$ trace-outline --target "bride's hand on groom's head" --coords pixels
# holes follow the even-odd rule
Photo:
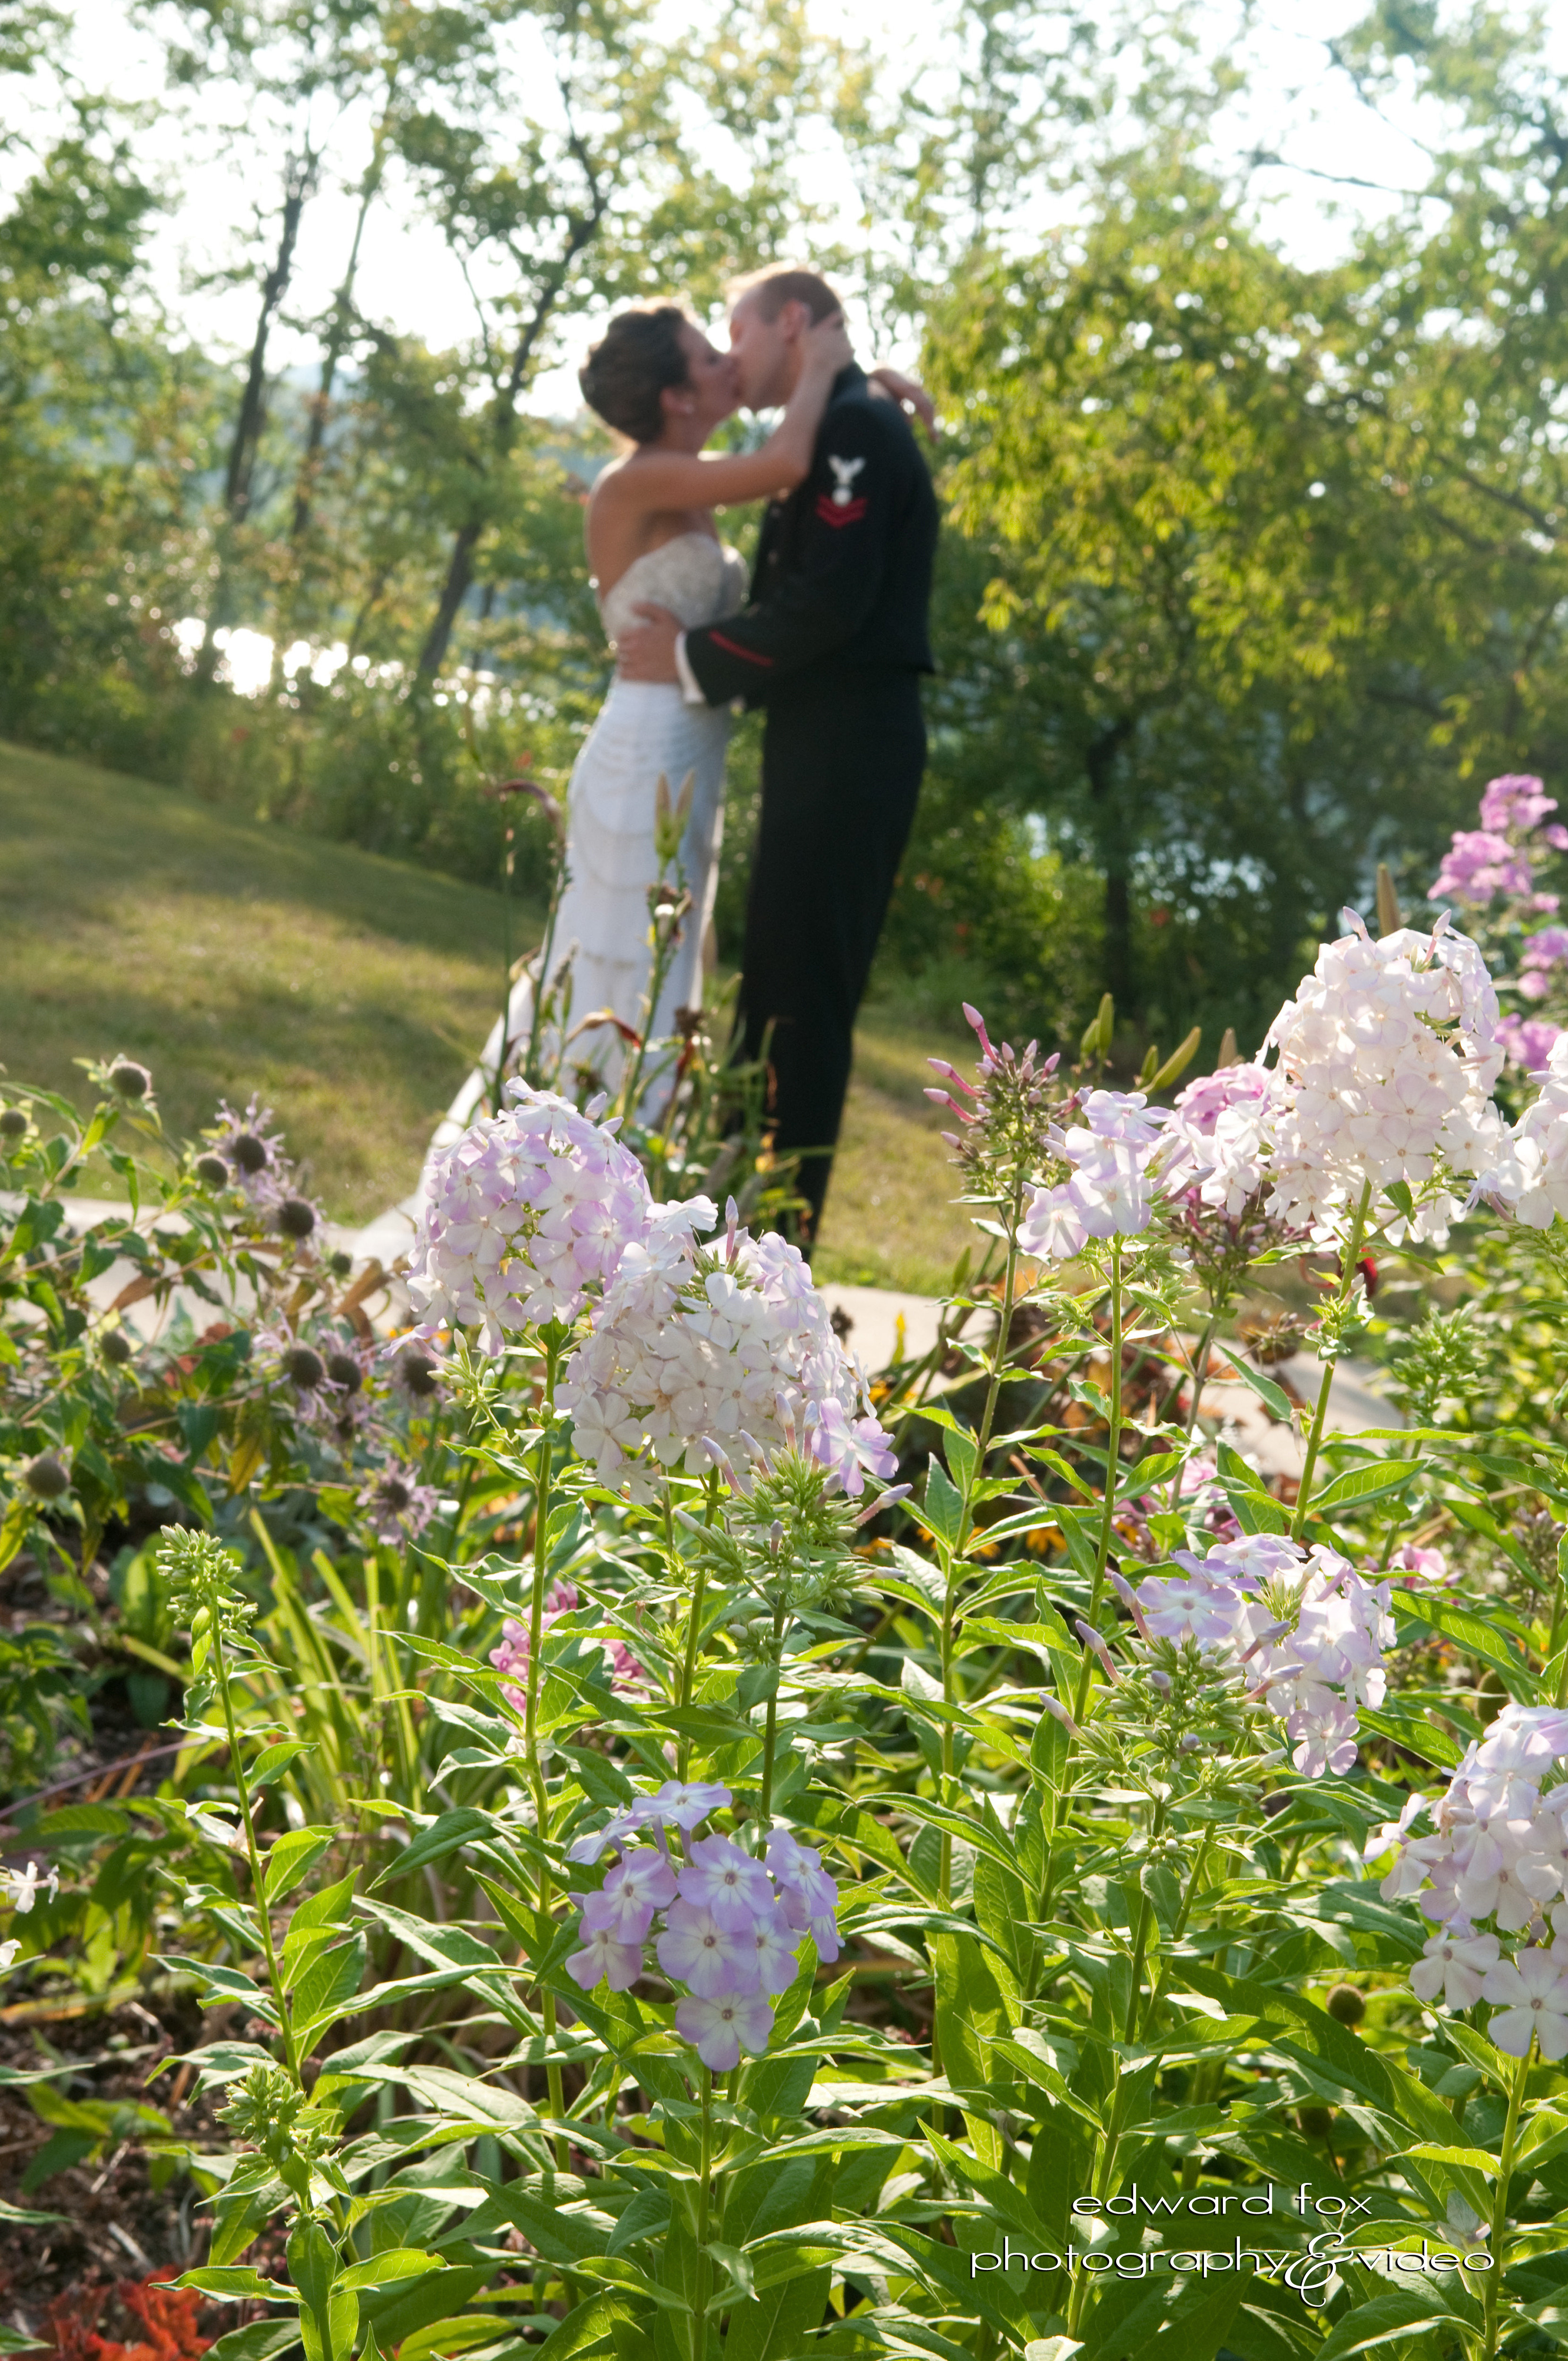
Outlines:
[[[939,431],[934,401],[929,393],[919,382],[902,371],[884,365],[879,365],[868,373],[873,390],[881,390],[901,406],[912,408],[928,431],[935,436]]]
[[[633,611],[645,620],[620,635],[617,643],[617,666],[623,678],[640,682],[670,684],[678,682],[679,675],[675,658],[675,642],[682,628],[678,618],[670,609],[656,604],[638,601]]]

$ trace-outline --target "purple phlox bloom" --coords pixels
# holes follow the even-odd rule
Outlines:
[[[589,1930],[585,1927],[585,1946],[565,1960],[566,1971],[585,1992],[592,1992],[601,1981],[608,1981],[610,1991],[628,1991],[642,1972],[643,1962],[641,1943],[620,1939],[609,1925]]]
[[[797,1956],[799,1937],[778,1903],[771,1901],[767,1910],[757,1915],[751,1928],[762,1992],[775,1996],[787,1990],[800,1970]]]
[[[724,1837],[712,1835],[694,1845],[679,1876],[680,1892],[684,1900],[710,1913],[718,1926],[736,1930],[749,1927],[759,1913],[771,1908],[773,1897],[766,1868]]]
[[[681,1981],[700,1997],[712,1998],[721,1993],[756,1991],[760,1975],[750,1921],[738,1928],[721,1927],[711,1913],[678,1898],[668,1906],[665,1929],[655,1945],[659,1963],[666,1974]]]
[[[836,1916],[829,1912],[812,1915],[808,1927],[820,1962],[825,1965],[834,1964],[840,1956],[842,1948]]]
[[[608,1872],[600,1889],[601,1896],[609,1896],[623,1916],[632,1916],[663,1907],[674,1899],[677,1888],[676,1875],[666,1853],[654,1847],[637,1847],[625,1853],[620,1861]]]
[[[731,1992],[707,1997],[696,1996],[683,1999],[677,2005],[674,2023],[682,2037],[693,2044],[701,2060],[715,2072],[728,2072],[738,2064],[742,2047],[751,2055],[765,2051],[773,2023],[773,2012],[767,2000],[759,1994]]]
[[[1218,1644],[1229,1637],[1234,1630],[1244,1601],[1234,1584],[1213,1580],[1201,1565],[1194,1564],[1184,1575],[1163,1577],[1150,1575],[1137,1588],[1136,1597],[1148,1628],[1157,1636],[1178,1640],[1190,1636],[1199,1646]]]
[[[1413,1587],[1423,1582],[1441,1585],[1458,1578],[1459,1569],[1450,1572],[1444,1554],[1441,1549],[1420,1547],[1413,1543],[1406,1543],[1394,1553],[1389,1562],[1389,1571],[1401,1587]]]
[[[611,1890],[608,1886],[597,1893],[586,1894],[571,1894],[569,1899],[579,1906],[584,1938],[608,1931],[617,1941],[640,1945],[647,1939],[654,1914],[653,1905]]]
[[[1508,828],[1531,829],[1549,813],[1557,809],[1557,800],[1545,795],[1542,778],[1533,774],[1501,774],[1489,781],[1483,791],[1478,811],[1483,829],[1502,830]]]
[[[527,1627],[510,1617],[503,1621],[501,1644],[490,1652],[489,1660],[494,1667],[505,1675],[526,1671],[531,1640]],[[546,1594],[542,1615],[542,1633],[563,1614],[576,1609],[579,1602],[575,1585],[558,1580]],[[520,1714],[526,1710],[526,1692],[514,1685],[504,1686],[500,1694]]]
[[[574,1840],[567,1850],[566,1858],[573,1862],[587,1865],[594,1863],[607,1849],[621,1847],[628,1837],[635,1832],[641,1824],[633,1806],[613,1816],[601,1828],[590,1831]]]
[[[714,1810],[728,1806],[732,1801],[731,1790],[718,1782],[684,1782],[670,1780],[652,1794],[640,1797],[630,1808],[634,1826],[672,1825],[689,1832]]]
[[[1432,895],[1484,904],[1499,895],[1522,895],[1530,893],[1534,873],[1527,852],[1513,846],[1505,836],[1487,830],[1456,831],[1430,891]]]

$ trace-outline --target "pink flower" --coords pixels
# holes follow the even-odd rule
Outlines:
[[[722,1836],[712,1835],[691,1847],[687,1864],[680,1871],[679,1884],[682,1899],[700,1909],[707,1910],[719,1927],[734,1932],[749,1928],[758,1915],[772,1908],[773,1899],[766,1868]]]
[[[585,1992],[594,1991],[601,1981],[608,1981],[610,1991],[628,1991],[643,1971],[641,1945],[620,1940],[608,1925],[587,1932],[584,1947],[566,1960],[566,1971]]]
[[[1149,1576],[1138,1587],[1136,1596],[1150,1631],[1157,1636],[1178,1640],[1190,1636],[1200,1646],[1220,1644],[1234,1632],[1243,1602],[1237,1591],[1228,1584],[1212,1582],[1200,1571],[1164,1578]]]
[[[1527,853],[1513,847],[1504,836],[1485,830],[1455,832],[1438,874],[1430,890],[1432,895],[1485,904],[1499,895],[1520,895],[1530,893],[1534,875]]]
[[[1558,925],[1539,930],[1526,940],[1522,953],[1523,964],[1530,968],[1547,967],[1568,960],[1568,929]]]
[[[1405,1543],[1389,1560],[1389,1569],[1396,1578],[1403,1577],[1401,1587],[1413,1587],[1420,1583],[1444,1584],[1457,1577],[1457,1571],[1451,1576],[1444,1553],[1438,1549],[1418,1547],[1412,1543]]]
[[[659,1937],[655,1949],[660,1964],[667,1975],[685,1982],[697,1996],[707,1999],[756,1990],[760,1976],[750,1922],[739,1929],[723,1927],[709,1912],[678,1899],[667,1908],[665,1931]]]
[[[1504,1048],[1510,1062],[1531,1074],[1545,1067],[1554,1044],[1561,1036],[1562,1029],[1546,1018],[1526,1018],[1510,1012],[1500,1019],[1496,1029],[1496,1040]]]
[[[419,1537],[437,1508],[437,1495],[433,1488],[417,1483],[411,1470],[389,1461],[372,1476],[357,1497],[357,1504],[366,1510],[376,1540],[390,1545]]]
[[[1089,1233],[1066,1185],[1034,1192],[1018,1230],[1019,1244],[1025,1254],[1052,1261],[1069,1260],[1082,1250]]]
[[[773,2011],[766,1999],[757,1995],[731,1992],[682,1999],[675,2011],[676,2030],[696,2047],[698,2057],[715,2072],[727,2072],[738,2064],[742,2047],[751,2055],[765,2051],[773,2023]]]
[[[1483,829],[1529,829],[1558,807],[1555,799],[1545,796],[1542,779],[1533,774],[1501,774],[1488,782],[1483,792],[1479,809]]]

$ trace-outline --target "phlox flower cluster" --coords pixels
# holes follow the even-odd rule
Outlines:
[[[958,1152],[969,1196],[981,1202],[1008,1199],[1020,1176],[1035,1169],[1049,1134],[1059,1052],[1040,1060],[1037,1041],[1031,1041],[1020,1057],[1007,1042],[993,1046],[980,1011],[962,1003],[963,1015],[976,1036],[981,1052],[972,1083],[948,1060],[934,1057],[927,1062],[964,1097],[954,1098],[951,1089],[928,1086],[926,1096],[956,1115],[964,1128],[960,1134],[943,1133],[945,1142]]]
[[[510,1617],[503,1622],[501,1643],[488,1654],[491,1664],[506,1676],[519,1672],[526,1675],[531,1640],[527,1626]],[[627,1691],[647,1687],[647,1672],[622,1642],[615,1641],[604,1644],[604,1655],[612,1688]],[[557,1579],[545,1595],[541,1620],[542,1634],[565,1614],[576,1610],[581,1602],[576,1584]],[[501,1687],[501,1697],[521,1715],[526,1712],[526,1693],[509,1679]]]
[[[1560,896],[1538,890],[1539,873],[1553,855],[1568,850],[1568,827],[1546,817],[1558,809],[1555,799],[1545,795],[1541,778],[1529,774],[1506,774],[1488,783],[1480,800],[1480,829],[1456,833],[1431,890],[1433,895],[1471,905],[1481,925],[1502,928],[1497,946],[1501,956],[1511,959],[1515,930],[1537,916],[1558,912]],[[1550,925],[1528,936],[1519,952],[1519,972],[1508,986],[1529,1006],[1552,997],[1561,1013],[1568,983],[1568,929]],[[1497,1040],[1512,1064],[1526,1071],[1542,1066],[1562,1028],[1548,1016],[1509,1010],[1497,1024]]]
[[[1548,1051],[1540,1094],[1513,1128],[1517,1165],[1508,1194],[1517,1216],[1530,1226],[1546,1230],[1557,1215],[1568,1213],[1568,1034],[1559,1034]]]
[[[794,1444],[833,1471],[847,1492],[860,1493],[865,1469],[886,1478],[896,1464],[887,1437],[870,1410],[863,1373],[845,1354],[799,1250],[773,1234],[756,1238],[737,1227],[732,1202],[723,1247],[706,1253],[685,1234],[670,1232],[626,1250],[614,1280],[593,1314],[588,1334],[566,1365],[557,1399],[573,1416],[576,1447],[607,1482],[643,1502],[653,1499],[656,1475],[685,1458],[689,1468],[743,1466]]]
[[[1321,1544],[1308,1550],[1282,1536],[1258,1534],[1218,1543],[1201,1558],[1190,1553],[1175,1554],[1176,1573],[1149,1575],[1134,1594],[1146,1633],[1178,1642],[1190,1640],[1203,1653],[1246,1669],[1255,1697],[1284,1722],[1297,1771],[1307,1777],[1350,1771],[1356,1760],[1357,1705],[1379,1706],[1387,1691],[1383,1651],[1394,1639],[1387,1581],[1370,1585],[1340,1554]]]
[[[1171,1196],[1193,1195],[1201,1208],[1235,1218],[1242,1214],[1263,1188],[1266,1178],[1267,1134],[1272,1077],[1261,1062],[1235,1061],[1190,1083],[1177,1095],[1164,1133],[1160,1159],[1164,1188]]]
[[[675,2026],[710,2070],[728,2072],[745,2052],[765,2051],[773,2021],[773,2004],[800,1973],[802,1943],[809,1936],[821,1960],[838,1959],[837,1886],[817,1853],[779,1827],[770,1830],[762,1860],[721,1834],[694,1835],[709,1813],[730,1803],[730,1792],[716,1783],[670,1783],[616,1816],[604,1829],[573,1845],[570,1857],[589,1861],[611,1848],[616,1854],[597,1892],[575,1894],[583,1946],[566,1960],[567,1971],[585,1992],[606,1981],[612,1991],[628,1991],[646,1971],[645,1948],[652,1939],[659,1971],[683,1992],[675,2009]],[[653,1843],[628,1841],[650,1828]]]
[[[1559,1784],[1568,1755],[1568,1710],[1509,1703],[1480,1741],[1472,1742],[1433,1812],[1431,1835],[1409,1833],[1430,1806],[1426,1796],[1413,1796],[1399,1820],[1377,1830],[1366,1847],[1369,1861],[1393,1849],[1395,1859],[1380,1887],[1386,1900],[1411,1899],[1437,1929],[1409,1975],[1418,1997],[1464,2010],[1485,1999],[1497,2010],[1486,2028],[1497,2047],[1518,2058],[1527,2054],[1533,2035],[1549,2060],[1568,2055],[1568,1784]],[[1504,1953],[1500,1937],[1523,1934],[1528,1941],[1510,1957]]]
[[[598,1123],[557,1095],[516,1082],[507,1084],[508,1108],[498,1117],[481,1117],[432,1159],[409,1269],[409,1293],[424,1318],[418,1334],[433,1335],[444,1323],[456,1328],[481,1323],[486,1351],[499,1352],[505,1337],[533,1323],[573,1320],[593,1294],[610,1286],[628,1250],[671,1233],[711,1226],[717,1213],[707,1199],[656,1208],[641,1166],[607,1124]]]
[[[1047,1260],[1066,1260],[1082,1251],[1089,1238],[1134,1237],[1146,1233],[1154,1219],[1161,1187],[1154,1169],[1167,1111],[1149,1108],[1145,1093],[1094,1090],[1082,1095],[1077,1109],[1081,1120],[1065,1132],[1053,1126],[1049,1144],[1070,1169],[1070,1178],[1053,1186],[1036,1188],[1025,1207],[1017,1235],[1024,1251]]]
[[[1473,1175],[1477,1190],[1493,1188],[1511,1161],[1511,1140],[1490,1093],[1502,1060],[1496,1040],[1498,1004],[1477,946],[1450,930],[1446,915],[1430,935],[1405,928],[1375,941],[1354,913],[1352,932],[1321,948],[1313,972],[1277,1016],[1266,1044],[1277,1049],[1268,1115],[1270,1212],[1321,1235],[1333,1232],[1370,1183],[1375,1194],[1399,1181],[1417,1194],[1453,1176]],[[1441,1238],[1462,1206],[1450,1189],[1441,1187],[1416,1213],[1415,1235]]]

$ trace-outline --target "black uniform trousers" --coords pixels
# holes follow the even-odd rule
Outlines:
[[[820,671],[776,686],[768,698],[762,760],[762,814],[748,899],[739,1023],[744,1055],[756,1060],[768,1040],[770,1119],[777,1155],[801,1154],[798,1187],[810,1204],[810,1240],[817,1236],[851,1068],[852,1030],[914,815],[927,749],[918,675],[913,671],[868,669],[833,675]]]

